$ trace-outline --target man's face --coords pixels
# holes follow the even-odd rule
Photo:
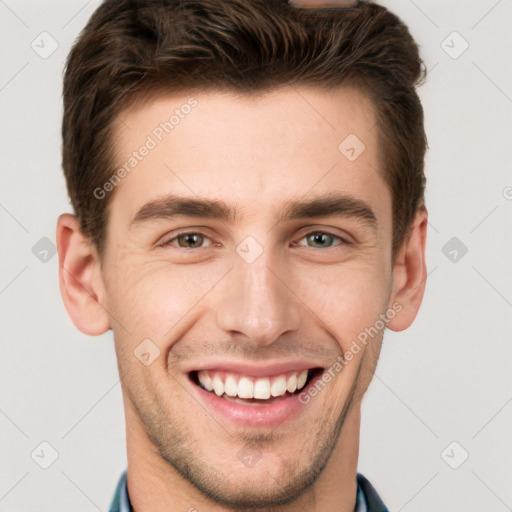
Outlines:
[[[323,91],[318,89],[285,87],[259,98],[216,93],[196,94],[194,108],[182,108],[190,98],[186,95],[161,98],[123,113],[116,129],[115,161],[120,168],[151,137],[156,143],[119,184],[109,206],[108,242],[102,267],[106,308],[110,313],[125,400],[126,416],[131,436],[153,441],[162,456],[196,487],[219,502],[259,504],[293,499],[317,478],[333,453],[344,419],[357,407],[376,366],[383,330],[361,349],[308,403],[282,387],[295,384],[293,374],[309,370],[307,386],[313,386],[366,329],[372,327],[391,305],[393,288],[391,199],[379,160],[374,112],[365,97],[353,90]],[[170,216],[172,205],[142,209],[144,205],[170,198],[219,202],[235,212],[235,217],[220,218],[207,208],[181,207],[179,215]],[[342,209],[289,208],[292,202],[304,203],[343,195]],[[182,114],[169,134],[155,129],[178,109]],[[226,396],[226,387],[231,394],[257,392],[258,399],[237,399]],[[209,378],[221,396],[198,385],[198,371],[207,388]]]

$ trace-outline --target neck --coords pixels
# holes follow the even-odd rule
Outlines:
[[[143,424],[137,414],[125,403],[127,454],[127,482],[130,499],[135,512],[168,512],[187,511],[232,512],[236,510],[226,505],[216,503],[207,498],[187,480],[182,477],[160,454],[157,448],[148,437]],[[359,443],[360,415],[360,406],[355,404],[347,415],[337,443],[327,463],[319,477],[312,486],[291,503],[272,507],[271,512],[295,512],[307,510],[311,512],[329,511],[342,512],[354,512],[357,487],[356,479]],[[259,512],[270,512],[270,509],[258,509]]]

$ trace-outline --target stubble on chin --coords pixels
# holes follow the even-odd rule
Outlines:
[[[297,449],[287,451],[286,456],[295,455],[296,459],[284,464],[279,474],[272,474],[256,464],[253,468],[246,468],[242,464],[229,470],[222,469],[222,461],[218,464],[206,458],[201,452],[200,441],[196,440],[187,423],[189,421],[182,412],[169,410],[164,404],[145,401],[135,407],[149,438],[165,461],[186,481],[206,497],[216,503],[237,510],[249,510],[270,511],[272,507],[291,503],[296,500],[317,481],[335,449],[348,413],[357,405],[368,385],[367,378],[368,373],[375,366],[373,361],[368,362],[362,357],[354,380],[344,405],[338,417],[319,418],[313,422],[319,427],[309,441],[297,434]],[[277,427],[273,432],[252,434],[248,432],[232,435],[234,457],[240,447],[248,443],[263,454],[279,446],[286,437]],[[241,474],[254,470],[254,474],[243,480],[236,480]],[[215,444],[214,438],[202,441]],[[203,435],[208,435],[208,429],[203,429]]]

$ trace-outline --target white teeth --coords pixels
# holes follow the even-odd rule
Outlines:
[[[287,380],[287,388],[288,392],[293,393],[297,388],[297,378],[296,373],[294,373],[290,375]]]
[[[244,399],[254,399],[265,400],[271,397],[278,397],[286,395],[287,392],[292,393],[303,388],[305,386],[308,376],[308,370],[270,377],[264,377],[256,379],[252,377],[240,376],[236,374],[220,372],[221,373],[213,372],[211,374],[206,370],[198,371],[198,378],[199,382],[206,390],[215,392],[216,395],[220,397],[225,394],[229,397],[236,397]]]
[[[216,395],[220,397],[224,392],[224,383],[221,378],[217,375],[215,375],[212,381],[213,388],[215,392]]]
[[[274,397],[285,395],[287,391],[287,386],[286,377],[283,375],[275,379],[271,386],[271,395]]]
[[[305,384],[307,379],[308,371],[309,370],[303,370],[300,374],[297,380],[297,389],[301,389]]]
[[[254,389],[253,383],[250,379],[245,377],[241,377],[238,383],[238,394],[239,398],[244,398],[249,399],[253,398],[253,387]]]
[[[209,375],[206,371],[199,371],[198,374],[198,379],[201,384],[209,391],[213,390],[211,379]]]
[[[233,375],[229,375],[226,377],[225,384],[225,393],[229,396],[233,397],[237,396],[238,388],[238,386],[236,380]]]
[[[268,378],[262,378],[257,380],[254,384],[254,398],[259,399],[267,399],[271,396],[271,392],[270,379]]]

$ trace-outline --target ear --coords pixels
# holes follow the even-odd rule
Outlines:
[[[78,219],[75,215],[63,214],[58,218],[56,238],[59,260],[59,285],[64,304],[68,313],[74,324],[81,332],[93,336],[100,335],[110,329],[110,320],[107,310],[103,307],[104,299],[106,295],[101,274],[101,268],[97,252],[90,240],[83,235],[80,229]]]
[[[410,230],[410,234],[400,250],[393,268],[393,291],[389,305],[398,304],[402,307],[396,315],[388,321],[387,327],[394,331],[401,331],[409,327],[415,319],[420,307],[423,297],[426,284],[427,271],[426,269],[425,254],[428,214],[427,209],[423,206],[417,211]]]

